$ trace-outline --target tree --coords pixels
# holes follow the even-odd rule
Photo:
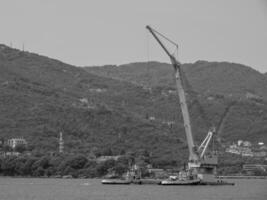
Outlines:
[[[128,165],[126,165],[122,163],[117,163],[114,168],[115,173],[120,176],[124,173],[127,172],[128,168]]]
[[[82,155],[76,155],[78,156],[74,156],[67,159],[66,164],[68,166],[69,166],[74,169],[82,169],[85,165],[87,162],[88,161],[86,157]]]
[[[106,174],[107,174],[108,170],[114,167],[115,165],[115,161],[113,159],[109,159],[111,160],[108,160],[97,165],[96,169],[97,173],[98,176],[102,176]]]
[[[24,163],[23,170],[23,174],[26,175],[32,175],[32,166],[38,159],[34,157],[27,157],[27,161]]]
[[[4,152],[8,152],[12,151],[12,147],[6,144],[3,145],[3,150]]]
[[[4,174],[4,175],[8,175],[13,176],[15,172],[16,163],[15,161],[16,157],[14,156],[9,156],[3,159],[1,164],[1,168]]]
[[[39,166],[33,173],[34,176],[44,176],[45,171],[43,167],[41,166]]]
[[[26,151],[26,145],[24,144],[20,144],[16,145],[14,149],[16,153],[17,152],[22,153],[25,151]]]

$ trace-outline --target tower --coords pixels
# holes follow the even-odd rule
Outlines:
[[[63,153],[64,149],[64,143],[63,136],[62,132],[60,132],[59,145],[59,153]]]

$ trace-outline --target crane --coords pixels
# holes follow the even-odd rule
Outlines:
[[[206,137],[198,148],[195,146],[192,133],[191,123],[184,88],[183,78],[182,74],[181,63],[177,60],[173,54],[171,54],[159,38],[158,35],[162,36],[165,39],[174,45],[178,48],[177,44],[154,29],[149,26],[145,26],[148,30],[156,40],[163,49],[170,59],[175,72],[175,77],[177,90],[180,102],[180,108],[181,108],[184,125],[189,153],[188,168],[190,170],[197,174],[203,180],[203,174],[214,174],[214,171],[216,171],[217,161],[217,156],[212,154],[208,156],[205,154],[215,131],[214,129],[209,130]]]

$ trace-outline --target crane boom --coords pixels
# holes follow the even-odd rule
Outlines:
[[[199,156],[197,152],[195,147],[193,138],[192,133],[190,118],[187,104],[186,99],[182,78],[181,67],[181,63],[178,61],[176,59],[167,49],[161,41],[157,35],[158,32],[153,29],[149,26],[145,26],[150,32],[163,49],[170,59],[175,71],[175,77],[177,89],[179,97],[182,114],[186,136],[188,146],[189,150],[189,163],[198,163],[199,161]]]

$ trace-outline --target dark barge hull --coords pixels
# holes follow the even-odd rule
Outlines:
[[[162,180],[154,179],[141,179],[137,180],[133,180],[132,183],[135,184],[149,184],[160,185]]]
[[[105,179],[100,182],[103,184],[110,184],[123,185],[127,185],[131,183],[131,181],[116,179]]]
[[[222,181],[217,181],[219,182],[200,182],[199,185],[211,185],[216,186],[229,185],[233,185],[231,186],[235,185],[235,183]]]

